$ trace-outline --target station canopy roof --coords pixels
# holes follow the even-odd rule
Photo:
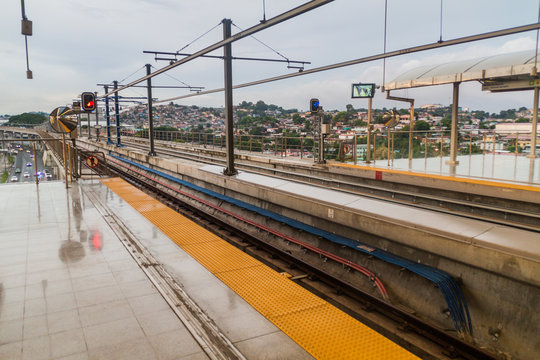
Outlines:
[[[479,58],[435,65],[422,66],[403,73],[391,82],[384,85],[386,90],[393,90],[470,81],[480,81],[483,85],[483,90],[498,91],[525,90],[540,85],[540,80],[531,76],[531,72],[535,64],[535,50],[525,51],[495,55]]]

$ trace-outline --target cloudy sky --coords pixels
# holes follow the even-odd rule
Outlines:
[[[0,18],[0,114],[16,114],[28,111],[50,111],[58,106],[69,104],[83,91],[104,91],[95,84],[116,81],[129,82],[145,75],[144,64],[149,63],[158,69],[168,64],[154,61],[152,54],[143,54],[143,50],[177,51],[210,29],[215,29],[182,51],[194,52],[220,40],[222,36],[221,19],[230,18],[237,27],[233,27],[233,34],[256,24],[263,18],[263,0],[46,0],[25,0],[27,18],[33,21],[33,36],[28,38],[30,65],[34,79],[26,80],[24,36],[20,34],[21,9],[19,0],[2,0]],[[337,0],[315,10],[258,33],[255,37],[290,59],[310,61],[306,69],[382,53],[384,37],[384,0]],[[325,109],[343,109],[349,103],[357,107],[367,107],[367,100],[350,99],[350,85],[354,82],[375,82],[380,85],[383,80],[383,60],[237,90],[234,94],[234,103],[261,100],[288,108],[307,109],[310,97],[318,97]],[[538,0],[443,0],[442,36],[444,40],[538,22]],[[440,0],[388,0],[387,51],[438,41],[440,34]],[[391,58],[386,63],[386,82],[413,67],[536,48],[536,31]],[[208,89],[223,87],[223,63],[217,59],[198,59],[153,78],[153,85],[182,85],[179,81]],[[493,94],[482,92],[479,83],[468,83],[461,86],[461,106],[492,111],[532,105],[532,92]],[[233,83],[237,84],[292,72],[282,63],[247,62],[238,60],[233,63]],[[433,103],[448,105],[451,101],[451,85],[395,92],[395,95],[414,97],[419,105]],[[280,58],[275,53],[252,38],[247,38],[233,44],[233,56]],[[270,18],[306,2],[295,0],[266,0],[266,18]],[[222,106],[224,101],[222,93],[177,100],[180,105]],[[386,100],[381,92],[373,99],[376,107],[403,107],[402,103]],[[162,99],[188,94],[184,89],[154,91],[155,96]],[[146,96],[145,89],[137,88],[124,91],[123,96]]]

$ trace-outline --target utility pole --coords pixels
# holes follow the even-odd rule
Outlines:
[[[109,102],[109,98],[106,94],[105,96],[105,100],[106,116],[106,126],[107,140],[107,144],[112,144],[111,138],[110,125],[110,115]],[[104,87],[105,94],[109,93],[108,92],[108,87],[106,84]]]
[[[319,119],[319,140],[318,163],[322,164],[326,163],[324,156],[324,142],[325,134],[326,136],[329,132],[330,125],[324,123],[324,111],[322,106],[319,106],[319,111],[316,115]]]
[[[370,164],[371,160],[371,148],[370,150],[371,144],[371,128],[372,108],[372,97],[368,98],[368,109],[367,130],[367,138],[366,159],[366,164]]]
[[[99,108],[97,100],[96,100],[95,114],[96,116],[96,137],[98,141],[99,139],[99,119],[98,108]],[[95,98],[97,99],[97,92],[95,92]],[[89,128],[89,132],[90,134],[90,130]]]
[[[234,135],[233,112],[232,73],[232,54],[231,43],[227,43],[224,47],[224,71],[225,105],[225,125],[226,147],[226,167],[224,171],[225,175],[229,176],[237,174],[237,172],[234,166]],[[223,27],[223,36],[225,40],[231,37],[231,25],[232,21],[229,19],[222,19]]]
[[[114,96],[115,104],[115,110],[116,126],[117,142],[116,146],[121,148],[120,131],[120,127],[119,106],[119,97],[118,92],[115,92]],[[118,90],[118,81],[115,80],[114,82],[113,80],[114,90]]]
[[[149,131],[149,135],[150,147],[149,156],[156,156],[154,148],[154,138],[153,115],[153,110],[152,93],[151,76],[147,80],[147,88],[148,106],[147,113],[148,111]],[[146,70],[148,76],[151,72],[151,65],[146,63]]]

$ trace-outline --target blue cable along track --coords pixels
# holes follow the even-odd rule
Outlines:
[[[272,219],[308,233],[321,237],[338,244],[346,246],[375,257],[381,260],[406,269],[434,283],[440,290],[447,304],[455,328],[459,333],[472,335],[472,325],[469,310],[463,294],[458,284],[448,273],[433,267],[417,263],[352,239],[337,235],[332,233],[275,213],[236,199],[229,196],[226,196],[191,183],[116,155],[110,154],[113,157],[124,162],[167,179],[183,186],[235,205],[242,208]]]

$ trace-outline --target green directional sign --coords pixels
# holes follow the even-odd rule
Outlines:
[[[70,116],[75,115],[74,111],[68,107],[58,107],[52,111],[49,117],[49,121],[52,127],[56,132],[63,133],[70,133],[77,128],[77,121],[72,120]]]

